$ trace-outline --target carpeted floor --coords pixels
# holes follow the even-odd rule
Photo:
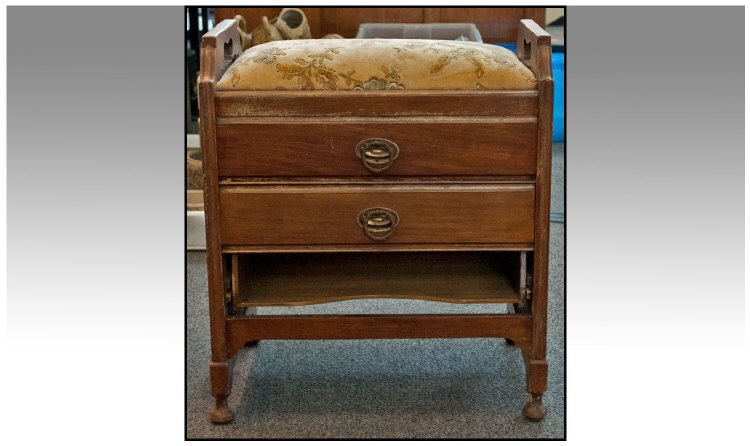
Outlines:
[[[205,251],[188,252],[187,260],[187,438],[564,438],[564,228],[562,223],[551,223],[548,325],[548,390],[543,397],[549,413],[543,421],[536,423],[525,420],[520,411],[527,400],[521,351],[497,339],[361,340],[331,341],[262,341],[255,347],[241,350],[234,361],[233,384],[229,404],[235,413],[235,420],[227,425],[214,425],[207,419],[214,400],[209,391],[208,368],[210,349]],[[462,305],[389,299],[341,302],[303,307],[261,308],[259,314],[344,313],[392,313],[505,312],[505,305]],[[562,144],[553,144],[553,173],[552,212],[563,212],[563,191],[564,149]]]

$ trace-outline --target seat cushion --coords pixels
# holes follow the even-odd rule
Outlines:
[[[217,90],[485,90],[514,90],[535,89],[536,81],[532,73],[510,50],[497,46],[474,42],[406,39],[311,39],[274,41],[250,48],[240,55],[217,83]]]

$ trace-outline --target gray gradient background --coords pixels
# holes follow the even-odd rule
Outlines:
[[[601,8],[570,8],[568,13],[567,66],[567,202],[569,290],[570,314],[578,310],[607,317],[606,331],[628,331],[634,318],[652,328],[644,337],[680,343],[684,336],[694,336],[692,343],[714,344],[717,337],[737,347],[743,339],[744,127],[744,8],[683,7]],[[711,329],[711,336],[695,336],[695,324]],[[581,306],[596,303],[586,311]]]
[[[184,221],[185,217],[184,54],[184,9],[180,7],[123,8],[119,7],[8,7],[7,12],[7,237],[8,272],[6,380],[5,401],[12,407],[3,423],[4,436],[17,437],[16,445],[43,438],[50,444],[66,437],[87,440],[131,441],[147,438],[158,445],[182,437],[184,414]]]
[[[568,437],[573,440],[600,440],[614,435],[624,444],[643,437],[715,441],[744,435],[746,352],[743,347],[744,141],[744,8],[608,8],[572,7],[567,10],[567,365]],[[68,434],[84,439],[116,435],[121,439],[179,440],[184,430],[184,41],[183,8],[9,8],[7,18],[8,84],[8,356],[11,360],[6,397],[14,407],[6,435],[50,437]]]

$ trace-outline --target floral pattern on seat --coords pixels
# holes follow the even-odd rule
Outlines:
[[[217,90],[472,90],[514,90],[535,89],[536,81],[530,70],[510,51],[502,47],[480,43],[433,40],[401,39],[310,39],[289,41],[273,41],[248,49],[229,67],[217,84]]]

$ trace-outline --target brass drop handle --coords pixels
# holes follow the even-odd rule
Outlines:
[[[360,141],[355,148],[355,155],[361,160],[364,167],[374,173],[380,173],[388,169],[399,154],[399,148],[395,143],[386,139],[378,138],[371,138]]]
[[[374,241],[383,241],[389,238],[394,232],[399,223],[399,216],[395,211],[385,208],[369,208],[360,212],[357,217],[357,223],[367,236]]]

